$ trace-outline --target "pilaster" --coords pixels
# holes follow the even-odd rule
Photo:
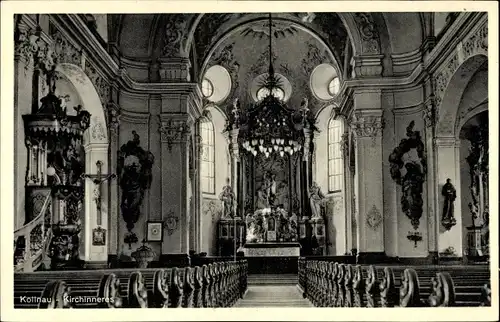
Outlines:
[[[162,219],[165,223],[166,233],[162,246],[162,253],[167,254],[177,253],[188,254],[189,248],[189,220],[187,210],[189,206],[188,194],[187,194],[189,175],[189,162],[188,139],[192,129],[192,122],[190,121],[189,114],[174,114],[176,115],[163,114],[160,116],[161,122],[160,132],[161,136],[161,153],[162,157],[161,164],[162,176],[161,180],[162,210]]]
[[[435,258],[437,256],[438,250],[437,240],[439,233],[439,200],[435,198],[437,192],[436,181],[435,144],[434,146],[435,124],[436,126],[435,103],[433,97],[429,97],[425,103],[425,107],[423,111],[423,116],[426,128],[425,131],[425,140],[427,159],[427,177],[426,181],[427,185],[427,202],[428,232],[428,247],[429,255]]]
[[[383,112],[381,108],[381,93],[378,91],[355,93],[355,110],[351,126],[355,137],[356,177],[357,181],[356,190],[356,207],[359,214],[357,222],[357,248],[360,262],[366,261],[373,257],[384,256],[385,249],[384,244],[383,191],[383,163],[382,148]]]
[[[108,185],[101,185],[101,191],[99,192],[99,185],[95,183],[92,179],[87,178],[85,181],[85,217],[83,221],[83,227],[80,238],[84,238],[84,250],[80,252],[81,259],[87,262],[107,262],[108,258],[108,249],[106,245],[98,244],[93,243],[93,230],[100,228],[109,231],[108,223],[109,205],[105,198],[101,198],[101,211],[98,210],[97,201],[97,197],[99,193],[104,196],[108,195]],[[96,174],[99,170],[97,164],[98,160],[102,162],[101,174],[105,177],[108,173],[109,166],[108,161],[108,143],[93,143],[85,146],[85,166],[87,174]],[[105,232],[105,241],[109,238]]]
[[[108,228],[109,233],[108,246],[108,256],[116,257],[119,250],[120,241],[119,243],[119,229],[120,227],[119,222],[120,218],[119,213],[119,188],[117,180],[110,180],[108,184],[109,215]],[[110,172],[116,171],[118,167],[119,136],[120,120],[120,108],[116,103],[110,102],[107,107],[108,113],[109,145],[109,150],[108,163]]]

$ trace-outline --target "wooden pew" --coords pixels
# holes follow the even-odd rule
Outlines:
[[[299,258],[299,285],[302,289],[304,297],[309,299],[316,306],[327,306],[350,307],[354,306],[379,307],[385,307],[402,306],[406,307],[431,306],[473,306],[488,305],[488,287],[483,285],[489,283],[490,276],[489,271],[479,269],[472,273],[466,268],[461,268],[452,267],[447,273],[438,269],[450,267],[420,267],[412,268],[405,266],[386,266],[382,267],[341,264],[322,261],[307,260]]]
[[[45,272],[25,273],[14,274],[14,303],[16,308],[61,308],[72,307],[79,308],[106,307],[110,308],[119,307],[135,308],[156,307],[225,307],[232,306],[245,293],[247,281],[247,261],[223,262],[201,267],[187,267],[181,270],[177,268],[167,269],[131,269]],[[40,298],[43,294],[42,298],[51,299],[40,303],[21,301],[22,296],[27,297]],[[87,301],[77,301],[73,299],[87,298]],[[100,301],[89,301],[88,298],[101,299]]]

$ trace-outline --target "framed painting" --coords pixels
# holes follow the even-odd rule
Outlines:
[[[92,245],[95,246],[105,246],[106,244],[106,229],[105,229],[101,227],[96,227],[98,228],[94,228],[92,232]]]
[[[147,224],[147,238],[146,238],[148,242],[161,242],[163,239],[163,222],[161,221],[148,221]]]

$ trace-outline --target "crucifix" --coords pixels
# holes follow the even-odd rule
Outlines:
[[[102,194],[102,184],[108,180],[116,177],[116,174],[112,174],[104,175],[102,173],[102,168],[103,162],[99,160],[96,162],[97,170],[97,174],[84,174],[83,177],[91,179],[97,187],[94,191],[94,199],[96,203],[97,212],[97,224],[99,227],[102,223],[102,214],[101,210],[102,200],[101,196]]]

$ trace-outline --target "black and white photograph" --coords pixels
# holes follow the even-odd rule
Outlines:
[[[210,319],[212,314],[235,320],[266,318],[265,309],[276,309],[266,320],[313,319],[349,319],[348,307],[365,319],[387,319],[397,312],[402,319],[498,319],[498,87],[498,8],[490,2],[439,5],[430,1],[421,10],[414,4],[397,8],[398,1],[353,6],[353,2],[322,1],[318,3],[221,1],[212,6],[206,1],[171,5],[154,1],[144,10],[136,0],[126,11],[119,2],[85,2],[68,11],[45,2],[24,8],[18,4],[1,18],[13,21],[2,28],[2,65],[10,64],[8,78],[2,70],[2,246],[13,241],[13,250],[2,248],[2,281],[7,274],[11,285],[1,285],[9,316],[40,320],[46,309],[77,309],[66,320],[81,319],[98,307],[119,309],[87,316],[90,321],[104,313],[111,319],[131,318],[125,309],[192,308],[151,315],[164,320]],[[437,316],[443,307],[452,307],[451,316]],[[370,308],[394,308],[377,314]],[[142,311],[135,318],[144,319],[150,311]],[[298,316],[285,310],[300,308]]]

